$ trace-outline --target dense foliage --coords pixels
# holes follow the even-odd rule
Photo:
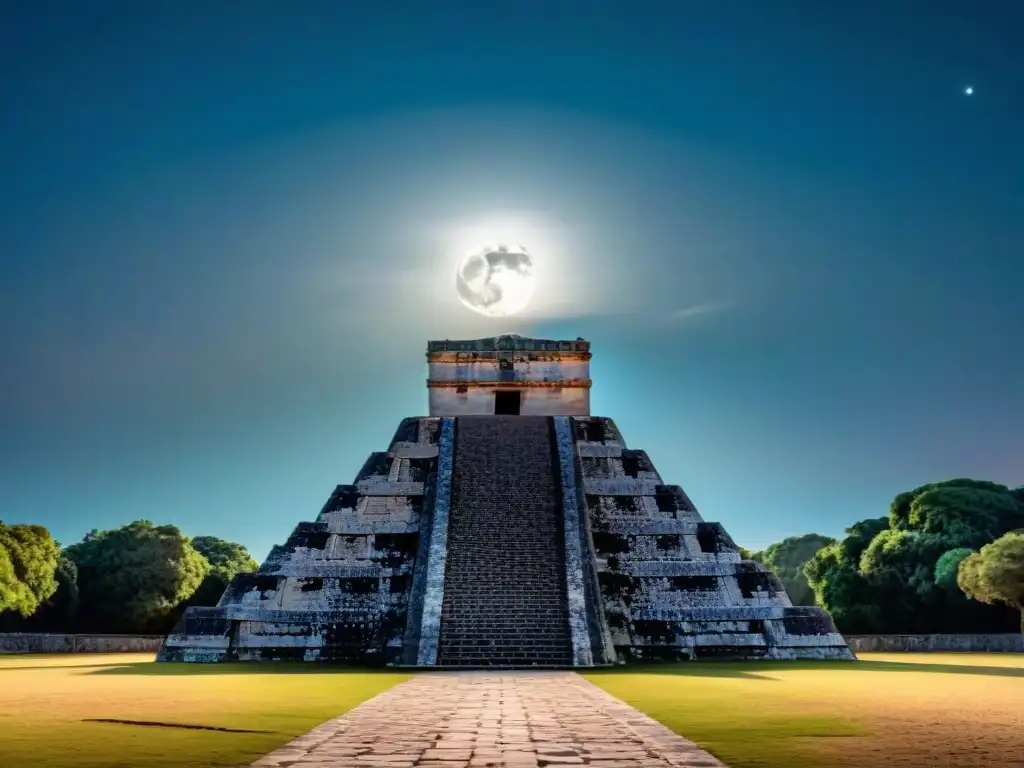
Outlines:
[[[184,606],[213,606],[217,603],[234,576],[240,573],[249,573],[257,570],[258,564],[251,556],[247,549],[240,544],[209,536],[200,536],[192,539],[192,545],[209,563],[210,569],[192,596],[186,600]]]
[[[830,611],[840,629],[848,633],[1004,631],[1010,628],[1010,612],[969,601],[960,589],[954,589],[956,571],[971,551],[1024,524],[1024,494],[996,483],[966,479],[957,479],[925,485],[895,497],[887,517],[861,521],[847,530],[845,539],[823,547],[805,566],[805,572],[818,602]]]
[[[215,605],[232,578],[238,573],[255,571],[258,565],[243,545],[210,536],[187,538],[175,526],[157,526],[148,521],[137,521],[116,530],[90,532],[82,541],[61,551],[45,529],[37,526],[0,526],[0,631],[89,632],[167,632],[184,609],[191,605]]]
[[[787,538],[780,542],[771,545],[762,551],[749,553],[749,559],[757,560],[775,573],[780,579],[794,605],[816,605],[815,593],[810,586],[803,569],[805,565],[821,548],[835,542],[832,538],[818,534],[811,533]]]
[[[83,541],[68,548],[65,552],[78,568],[79,612],[81,623],[93,630],[115,632],[146,631],[162,627],[166,617],[180,603],[194,593],[211,566],[176,526],[158,526],[142,519],[115,530],[89,532]]]
[[[959,564],[957,582],[965,595],[972,599],[991,604],[1002,603],[1021,611],[1021,630],[1024,634],[1024,533],[1012,532],[982,547],[979,553],[968,554]]]
[[[55,574],[60,557],[60,548],[45,527],[33,525],[6,525],[0,522],[0,612],[13,611],[23,616],[28,616],[35,612],[41,603],[49,598],[58,588]]]

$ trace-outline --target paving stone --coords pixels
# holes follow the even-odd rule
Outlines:
[[[537,768],[578,765],[608,768],[726,768],[718,759],[575,674],[567,671],[480,672],[420,674],[345,714],[313,730],[252,764],[261,768],[477,768]]]

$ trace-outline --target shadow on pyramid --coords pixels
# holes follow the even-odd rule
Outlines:
[[[628,449],[612,419],[590,416],[590,342],[500,337],[476,340],[428,342],[430,416],[403,419],[386,452],[372,453],[352,485],[338,485],[315,521],[299,523],[285,544],[274,547],[257,573],[236,576],[216,607],[189,607],[158,653],[158,661],[296,660],[418,667],[590,667],[649,660],[706,659],[853,659],[853,655],[823,608],[793,606],[778,578],[759,563],[744,560],[721,524],[705,522],[680,486],[665,484],[645,452]]]

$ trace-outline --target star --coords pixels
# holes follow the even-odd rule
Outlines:
[[[968,96],[972,95],[974,90],[972,86],[969,85],[964,88],[964,94]]]

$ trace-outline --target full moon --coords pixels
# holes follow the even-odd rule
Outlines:
[[[456,285],[459,299],[467,307],[486,316],[502,317],[517,314],[527,306],[533,294],[535,286],[535,277],[532,259],[524,247],[499,245],[485,247],[470,254],[459,265],[456,276]]]

